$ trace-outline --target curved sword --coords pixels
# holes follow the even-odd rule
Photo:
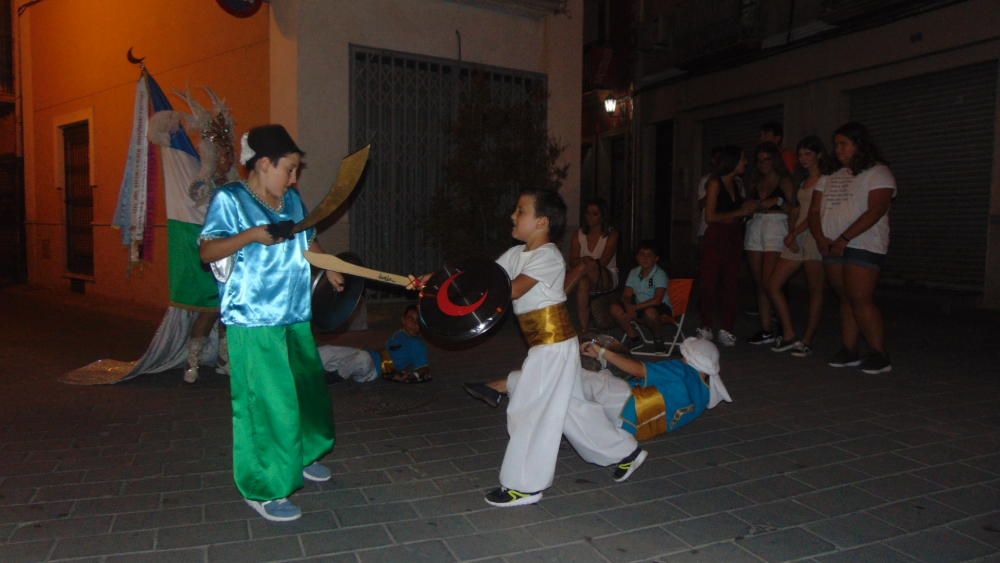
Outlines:
[[[371,143],[348,155],[342,160],[336,180],[323,200],[301,221],[295,224],[292,229],[292,235],[312,227],[316,224],[336,211],[349,197],[356,187],[365,168],[371,148]]]

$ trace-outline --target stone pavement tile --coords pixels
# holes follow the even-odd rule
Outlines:
[[[696,491],[720,487],[740,482],[745,479],[733,470],[723,467],[713,467],[670,476],[670,479],[685,490],[690,491]]]
[[[826,488],[848,484],[868,479],[869,475],[841,464],[835,464],[827,466],[807,469],[790,473],[789,476],[795,479],[818,489]]]
[[[410,464],[412,461],[408,454],[399,452],[376,455],[370,454],[369,455],[361,454],[364,457],[354,457],[343,460],[344,466],[351,472],[384,469],[391,467]]]
[[[104,497],[119,495],[122,488],[122,484],[118,482],[108,482],[106,483],[94,483],[70,485],[62,485],[43,487],[38,489],[33,499],[37,502],[48,502],[66,500],[73,500]]]
[[[542,546],[525,529],[509,529],[464,536],[455,537],[445,540],[453,552],[460,560],[481,558],[515,553]]]
[[[659,525],[686,518],[688,515],[667,501],[659,500],[651,502],[630,503],[622,507],[597,513],[602,517],[616,526],[623,531],[627,531],[654,525]]]
[[[806,469],[804,468],[823,466],[848,461],[858,458],[855,454],[834,446],[824,445],[787,452],[782,455],[792,461],[796,469]]]
[[[869,456],[904,449],[906,445],[883,435],[867,435],[835,443],[837,447],[855,454],[859,456]]]
[[[942,490],[943,486],[908,473],[868,480],[855,484],[855,486],[872,494],[890,501],[895,501],[920,496]]]
[[[98,482],[143,479],[163,475],[162,465],[131,465],[122,467],[87,470],[82,482]]]
[[[745,483],[740,483],[729,487],[735,492],[756,502],[766,502],[791,497],[815,490],[810,486],[799,481],[783,475],[779,476],[769,477]]]
[[[689,427],[684,429],[677,435],[671,435],[669,439],[664,438],[648,443],[649,447],[658,453],[669,454],[680,453],[735,444],[740,442],[744,439],[736,436],[731,429],[702,432],[696,427]],[[691,432],[686,431],[690,428]]]
[[[950,463],[952,464],[941,465],[914,472],[913,474],[940,484],[946,487],[959,487],[996,479],[996,475],[983,470],[958,463]]]
[[[15,524],[8,524],[4,525],[0,525],[0,544],[7,542],[10,536],[16,528],[18,526]]]
[[[719,562],[734,563],[759,563],[760,560],[731,542],[712,544],[711,545],[669,555],[656,559],[665,563],[715,563]]]
[[[49,520],[25,524],[18,527],[11,536],[9,541],[14,542],[54,539],[66,537],[99,535],[108,532],[111,526],[112,516],[73,518]]]
[[[741,508],[754,504],[752,501],[728,488],[719,488],[680,495],[669,498],[669,502],[692,516],[698,516]]]
[[[1000,454],[982,457],[971,459],[965,461],[966,464],[983,470],[989,471],[997,475],[1000,475]]]
[[[829,516],[835,516],[870,508],[884,503],[885,501],[854,486],[844,486],[825,490],[796,497],[797,501]]]
[[[792,500],[784,500],[766,504],[759,504],[746,508],[734,511],[734,515],[747,522],[756,529],[768,529],[775,530],[823,519],[825,515]]]
[[[909,446],[918,446],[943,442],[952,439],[951,435],[944,433],[935,431],[926,427],[921,427],[887,434],[886,437],[903,443]]]
[[[623,562],[654,557],[664,554],[683,550],[687,547],[684,543],[663,529],[654,527],[600,538],[594,540],[590,543],[608,559],[613,562]]]
[[[864,513],[856,513],[811,523],[803,527],[840,548],[849,548],[897,536],[906,533],[902,530]]]
[[[362,457],[371,454],[363,443],[357,444],[337,444],[332,451],[322,458],[322,462],[333,461],[345,461]],[[401,455],[398,451],[395,455]]]
[[[205,522],[216,522],[236,520],[245,520],[256,517],[256,513],[242,500],[229,502],[207,504],[203,506]]]
[[[933,421],[921,416],[915,415],[907,411],[911,411],[913,407],[911,405],[900,403],[899,406],[901,412],[885,416],[877,417],[871,420],[877,424],[898,431],[927,426],[933,423]],[[878,408],[883,409],[891,408],[890,405],[883,404]]]
[[[503,450],[499,450],[495,452],[464,457],[450,460],[461,472],[470,472],[479,470],[492,469],[498,472],[503,460]]]
[[[449,445],[437,446],[411,450],[410,449],[409,454],[417,463],[434,461],[447,460],[476,454],[477,452],[465,444],[453,444]]]
[[[29,503],[35,495],[36,489],[18,489],[16,490],[6,491],[0,492],[0,507],[4,506],[21,505]]]
[[[296,537],[280,537],[276,538],[212,545],[208,546],[208,562],[231,562],[236,561],[245,562],[261,562],[295,558],[303,556],[301,545]]]
[[[991,545],[996,549],[1000,549],[1000,512],[977,516],[973,518],[959,522],[950,525],[951,528],[967,536]]]
[[[494,488],[498,485],[497,480],[498,478],[496,469],[489,469],[467,473],[435,479],[434,483],[443,494],[449,494],[474,491],[484,493],[489,489]]]
[[[802,430],[777,436],[780,440],[787,443],[794,448],[805,448],[834,443],[844,439],[841,435],[824,428],[814,428],[816,429]],[[835,444],[839,447],[839,444]]]
[[[433,481],[418,481],[371,487],[362,489],[362,493],[367,501],[371,503],[380,503],[409,500],[430,497],[439,496],[441,493]]]
[[[432,518],[387,524],[388,530],[397,543],[404,543],[422,540],[444,538],[471,534],[476,531],[465,516],[445,516],[438,518]]]
[[[259,517],[254,514],[249,521],[250,537],[254,539],[259,539],[283,536],[289,536],[318,531],[326,531],[338,528],[338,523],[332,511],[320,511],[316,512],[305,512],[300,519],[290,522],[271,522]]]
[[[581,563],[606,563],[607,560],[588,543],[574,543],[545,549],[525,552],[505,557],[505,561],[509,563],[562,563],[566,562]]]
[[[328,510],[336,507],[355,506],[368,504],[365,497],[359,490],[341,490],[310,492],[307,490],[303,490],[293,496],[294,502],[304,511],[313,511]]]
[[[333,512],[342,526],[347,527],[398,521],[402,520],[415,519],[417,515],[410,503],[387,503],[350,507],[334,508]]]
[[[236,487],[230,484],[226,486],[207,488],[196,490],[168,492],[161,494],[162,503],[164,507],[169,507],[186,506],[242,500],[242,497]]]
[[[188,490],[198,489],[202,488],[201,475],[177,475],[179,476],[161,477],[157,477],[126,482],[124,494],[128,495],[137,494],[170,492]]]
[[[756,457],[749,459],[743,459],[727,464],[725,468],[734,472],[744,479],[756,479],[784,474],[795,470],[796,468],[791,460],[784,456],[779,454],[767,455],[769,456]]]
[[[582,540],[589,541],[595,537],[618,533],[619,528],[597,514],[586,514],[583,515],[549,521],[527,526],[526,531],[542,545],[549,546],[564,544]]]
[[[195,548],[161,551],[151,551],[141,552],[123,555],[115,555],[109,556],[105,559],[105,563],[202,563],[208,560],[206,554],[207,549],[203,547]]]
[[[587,471],[571,473],[557,473],[551,488],[553,493],[564,494],[570,494],[606,488],[613,483],[609,468],[594,469],[591,465]],[[644,476],[649,477],[649,473],[645,471],[646,466],[644,463],[642,471],[636,472],[629,482],[639,482]],[[493,475],[495,480],[495,471]]]
[[[163,464],[163,476],[175,475],[203,473],[218,471],[232,471],[231,459],[221,458],[211,458],[202,460],[170,462]]]
[[[918,497],[866,511],[871,515],[886,521],[909,532],[915,531],[952,522],[964,518],[965,514],[925,497]]]
[[[695,547],[726,540],[741,538],[747,534],[749,527],[747,523],[727,513],[719,513],[714,515],[674,522],[663,526],[663,528],[689,545]]]
[[[1000,432],[996,431],[992,433],[981,436],[970,437],[956,440],[949,444],[953,446],[976,455],[986,455],[993,454],[1000,449]]]
[[[307,556],[334,553],[390,545],[392,540],[382,525],[369,526],[341,529],[329,531],[303,534],[299,536]]]
[[[67,471],[63,472],[19,475],[7,475],[0,473],[4,478],[0,485],[0,491],[9,491],[17,489],[30,489],[47,486],[75,483],[80,483],[85,475],[85,471]]]
[[[953,489],[929,496],[934,500],[972,515],[990,512],[1000,507],[1000,490],[984,485],[976,485],[968,487]]]
[[[930,444],[932,445],[919,446],[898,451],[896,453],[904,457],[915,460],[928,465],[945,463],[962,460],[976,455],[961,449],[945,444]]]
[[[332,476],[331,480],[325,483],[320,483],[322,490],[337,490],[386,484],[393,482],[386,471],[380,470],[354,473],[337,473]],[[333,464],[325,464],[329,466]]]
[[[27,561],[45,561],[52,550],[54,541],[39,541],[39,542],[4,544],[0,544],[0,561],[18,562]]]
[[[486,440],[477,440],[466,444],[477,453],[491,453],[504,451],[506,448],[506,441],[500,438],[503,437],[496,437]]]
[[[746,458],[752,458],[784,453],[791,449],[791,446],[779,438],[770,437],[733,444],[725,447],[730,451]]]
[[[83,516],[87,515],[120,513],[152,510],[160,508],[160,495],[154,494],[114,497],[77,501],[73,507],[73,516]],[[172,505],[166,505],[165,508],[172,508]]]
[[[846,466],[863,472],[874,477],[882,476],[904,472],[924,467],[924,464],[898,455],[894,453],[887,453],[878,455],[864,457],[856,460],[844,463]]]
[[[51,556],[54,559],[116,554],[150,550],[154,548],[155,531],[134,531],[129,532],[86,537],[58,539]]]
[[[671,460],[687,469],[699,469],[709,467],[715,467],[742,459],[740,456],[722,447],[717,447],[673,456]]]
[[[400,483],[424,480],[427,479],[433,479],[460,474],[458,468],[448,460],[418,463],[405,466],[401,466],[389,468],[383,471],[393,483]]]
[[[12,462],[8,460],[0,464],[0,475],[7,477],[11,477],[20,475],[41,474],[51,473],[56,467],[56,462],[51,461],[45,462],[30,462],[26,463]]]
[[[788,432],[783,428],[771,423],[760,424],[738,425],[731,428],[728,432],[733,436],[740,441],[756,440],[762,438],[783,434]]]
[[[121,514],[115,515],[112,531],[118,532],[193,524],[203,522],[203,510],[200,506]]]
[[[358,552],[357,555],[362,563],[386,563],[409,562],[443,562],[456,561],[447,546],[441,540],[435,540]]]
[[[201,473],[202,486],[208,488],[213,488],[228,485],[232,486],[233,480],[233,474],[231,470],[229,471],[220,471],[205,473]]]
[[[490,531],[521,526],[549,520],[553,517],[550,513],[542,509],[539,503],[514,510],[507,510],[488,507],[484,510],[466,514],[466,519],[479,531]]]
[[[797,527],[762,535],[749,537],[737,543],[739,546],[751,552],[767,561],[783,561],[816,555],[836,549],[833,545],[814,535]]]
[[[58,460],[57,471],[87,470],[120,467],[131,464],[134,458],[132,454],[126,455],[107,455],[100,457],[74,459]]]
[[[0,508],[0,524],[18,524],[28,522],[64,518],[68,516],[73,507],[73,502],[57,502],[55,503],[43,503],[25,504]]]
[[[938,528],[922,531],[912,535],[887,542],[888,546],[904,553],[920,561],[936,563],[950,561],[965,561],[994,553],[996,548],[946,528]]]
[[[249,539],[248,525],[246,521],[230,521],[165,528],[158,529],[156,545],[158,549],[166,549],[204,545],[245,540]]]
[[[414,506],[420,516],[425,518],[458,514],[481,510],[489,506],[484,499],[486,491],[471,491],[468,492],[434,497],[422,500]]]
[[[586,492],[542,498],[540,505],[546,511],[556,517],[562,517],[601,510],[622,505],[622,503],[618,498],[611,496],[607,490],[595,490]]]
[[[854,549],[835,553],[818,557],[814,559],[821,563],[914,563],[916,560],[900,552],[881,544],[873,544]]]

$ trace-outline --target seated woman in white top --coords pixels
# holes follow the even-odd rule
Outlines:
[[[602,199],[592,199],[585,204],[584,223],[571,242],[571,248],[564,288],[568,298],[575,302],[582,333],[589,331],[590,313],[589,304],[591,292],[610,290],[616,287],[618,282],[618,273],[616,256],[619,239],[618,233],[607,224],[606,205]]]

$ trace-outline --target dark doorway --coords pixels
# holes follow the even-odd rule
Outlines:
[[[93,203],[92,188],[90,184],[89,151],[89,124],[84,122],[63,127],[64,168],[66,218],[66,265],[68,273],[83,276],[93,276],[94,270],[93,233],[92,229],[93,215]]]
[[[672,120],[656,123],[656,146],[654,218],[655,238],[661,257],[659,264],[670,272],[671,258],[672,200],[673,160],[674,146],[673,141],[674,129]]]

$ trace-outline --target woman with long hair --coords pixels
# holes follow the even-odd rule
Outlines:
[[[733,332],[738,301],[738,277],[741,258],[743,226],[743,218],[753,213],[759,203],[753,199],[745,201],[737,185],[736,178],[745,172],[747,162],[742,150],[735,146],[725,146],[706,185],[705,217],[708,224],[705,234],[699,276],[701,318],[702,328],[698,329],[698,336],[712,340],[714,328],[718,328],[718,342],[725,346],[733,346],[737,342]]]
[[[860,366],[865,373],[874,374],[890,372],[892,367],[885,349],[883,318],[873,298],[890,241],[889,211],[897,190],[896,182],[864,124],[850,122],[835,130],[833,137],[835,155],[842,167],[831,175],[825,185],[815,187],[809,217],[810,228],[816,240],[830,284],[840,301],[842,347],[828,363],[833,367]],[[862,360],[857,346],[862,335],[872,352]]]
[[[574,299],[582,333],[589,331],[590,311],[590,292],[611,290],[618,285],[618,271],[616,259],[619,235],[607,222],[606,205],[602,199],[596,198],[586,202],[584,209],[584,222],[571,242],[569,266],[563,287],[568,297],[575,292]]]
[[[744,244],[752,277],[755,283],[758,308],[760,314],[761,330],[747,340],[751,344],[758,345],[773,343],[775,339],[772,323],[771,303],[766,290],[776,267],[788,230],[787,216],[795,193],[790,174],[784,164],[779,147],[771,141],[759,144],[754,153],[756,165],[751,178],[750,197],[759,201],[759,206],[747,224]]]
[[[782,334],[777,336],[771,350],[777,352],[791,351],[792,356],[803,357],[810,355],[812,342],[820,321],[823,303],[824,283],[824,271],[822,261],[816,242],[809,230],[808,217],[813,191],[819,185],[820,191],[828,178],[825,174],[827,167],[827,152],[818,136],[808,136],[799,142],[797,148],[798,163],[807,176],[802,182],[796,194],[796,206],[792,207],[789,217],[789,231],[784,240],[784,246],[767,287],[768,296],[781,323]],[[783,288],[789,279],[802,267],[805,272],[809,296],[809,311],[807,324],[801,339],[796,338],[796,333]]]

